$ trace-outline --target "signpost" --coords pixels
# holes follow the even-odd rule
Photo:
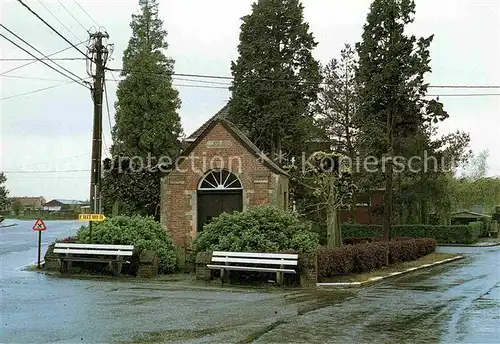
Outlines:
[[[38,218],[32,228],[33,231],[38,231],[39,235],[38,246],[38,259],[37,268],[40,269],[41,269],[41,239],[42,231],[45,231],[47,228],[44,222],[41,218]]]
[[[79,220],[82,221],[101,222],[105,220],[107,218],[103,215],[105,214],[79,214]]]

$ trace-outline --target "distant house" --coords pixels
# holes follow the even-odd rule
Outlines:
[[[459,211],[461,212],[456,212],[452,214],[451,215],[451,223],[452,225],[461,224],[467,224],[471,222],[474,222],[479,221],[483,218],[491,218],[491,216],[486,214],[472,211]]]
[[[43,204],[43,210],[46,211],[53,212],[70,211],[81,212],[83,208],[88,207],[88,202],[84,201],[77,200],[55,199]]]
[[[376,189],[369,192],[362,193],[356,197],[357,203],[355,209],[342,209],[339,214],[341,223],[346,222],[353,222],[358,224],[375,225],[379,225],[383,224],[383,204],[385,189],[381,188],[382,189]]]
[[[37,197],[15,197],[9,198],[10,204],[14,203],[15,202],[19,202],[22,206],[24,211],[25,210],[40,210],[46,202],[45,198],[41,196]]]

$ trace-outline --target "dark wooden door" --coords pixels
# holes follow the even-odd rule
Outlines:
[[[203,230],[203,225],[210,222],[214,218],[224,212],[242,211],[242,190],[226,190],[224,191],[198,191],[197,199],[198,231]]]

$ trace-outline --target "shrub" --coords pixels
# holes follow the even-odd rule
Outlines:
[[[344,238],[343,239],[343,244],[346,245],[355,245],[365,243],[373,242],[375,238],[371,237],[346,237]]]
[[[390,239],[394,241],[410,240],[415,239],[411,237],[394,237]]]
[[[387,265],[388,261],[387,257],[388,253],[388,248],[387,243],[381,242],[376,242],[372,243],[362,244],[354,246],[355,256],[355,268],[354,272],[362,273],[371,271],[381,267]]]
[[[491,228],[491,223],[492,219],[487,217],[483,217],[478,220],[482,223],[482,230],[480,236],[481,237],[486,237]]]
[[[203,231],[198,234],[193,243],[196,252],[220,250],[227,251],[240,251],[273,252],[291,250],[306,252],[314,251],[319,245],[317,234],[310,231],[310,224],[299,220],[295,214],[287,212],[272,206],[258,206],[243,212],[223,213],[208,224],[204,226]]]
[[[64,238],[60,239],[58,239],[54,242],[59,243],[76,243],[77,241],[77,237],[75,236],[72,236]]]
[[[336,248],[322,248],[317,251],[318,267],[318,275],[321,277],[328,277],[341,274],[360,273],[368,272],[385,266],[389,263],[395,263],[414,260],[434,252],[436,245],[436,240],[428,238],[400,238],[386,242],[380,241],[355,245],[347,245]]]
[[[345,237],[381,237],[382,231],[382,225],[371,225],[349,224],[341,224],[342,235]]]
[[[164,273],[174,272],[176,265],[176,258],[175,249],[171,237],[160,224],[150,217],[132,216],[116,216],[101,222],[94,222],[92,228],[92,241],[90,241],[89,234],[89,228],[85,226],[81,227],[77,234],[78,243],[110,244],[134,245],[137,252],[144,250],[151,250],[155,251],[158,257],[160,271]]]
[[[327,248],[325,247],[321,248],[317,251],[318,269],[318,276],[328,277],[338,274],[349,274],[353,272],[355,268],[355,256],[354,247],[350,245],[340,247],[336,248]]]
[[[394,237],[431,238],[436,239],[438,243],[457,244],[470,244],[476,242],[482,230],[482,222],[475,222],[468,225],[454,225],[450,226],[440,225],[436,226],[432,225],[398,225],[392,226],[391,236]],[[348,237],[369,237],[380,238],[382,231],[382,226],[378,225],[360,225],[342,224],[342,234]]]

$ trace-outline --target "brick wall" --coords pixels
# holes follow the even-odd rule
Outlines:
[[[200,181],[207,172],[215,168],[223,168],[232,172],[240,179],[243,189],[243,208],[271,203],[281,206],[284,198],[284,193],[288,193],[288,178],[275,173],[255,157],[240,140],[231,134],[221,123],[217,123],[212,129],[198,144],[185,160],[179,164],[179,168],[173,171],[162,180],[161,195],[161,221],[166,230],[170,232],[176,245],[188,248],[197,231],[197,189]],[[281,188],[281,195],[277,194]]]

